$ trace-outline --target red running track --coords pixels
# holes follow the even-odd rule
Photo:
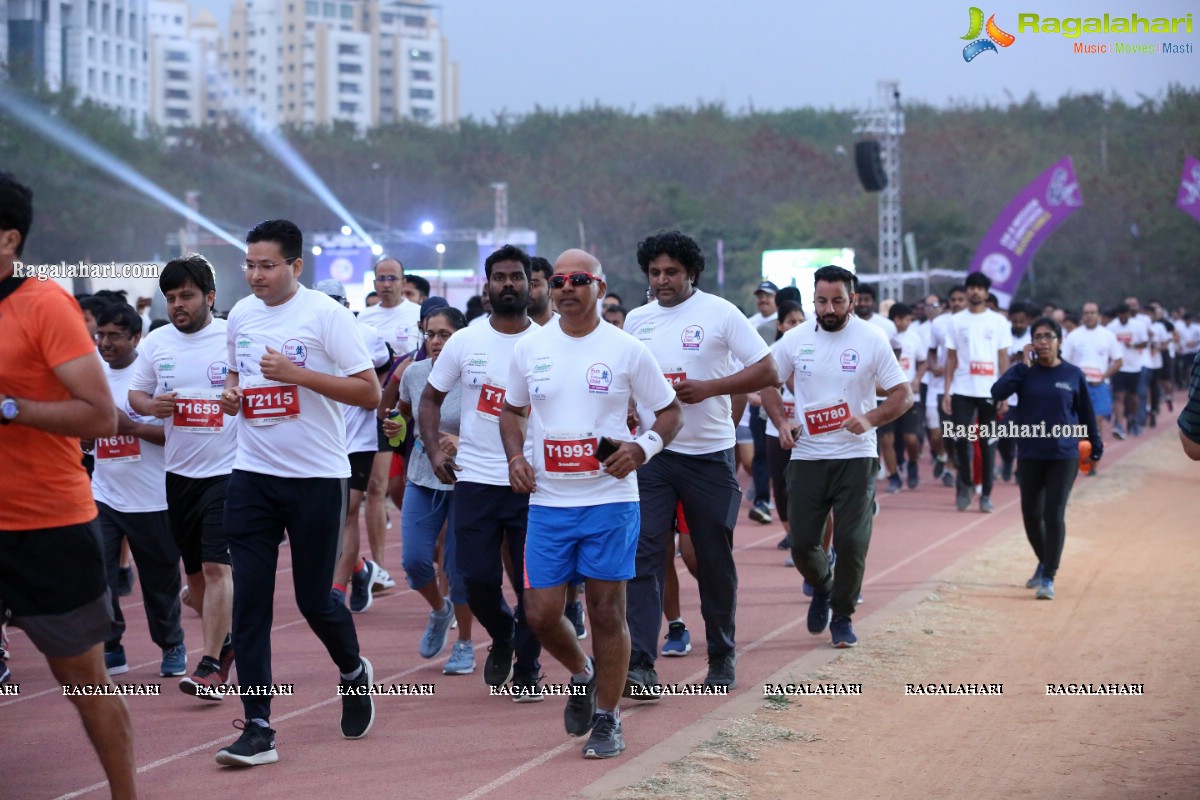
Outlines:
[[[242,714],[236,698],[210,704],[180,693],[176,680],[158,677],[159,652],[149,639],[138,591],[123,604],[128,626],[124,642],[131,669],[119,682],[162,684],[161,697],[129,697],[142,798],[190,796],[281,798],[348,791],[363,796],[464,800],[487,797],[559,798],[572,794],[731,700],[725,697],[673,697],[652,705],[623,701],[626,754],[610,761],[585,761],[579,756],[583,741],[566,736],[562,726],[563,698],[551,697],[539,704],[515,704],[505,697],[490,697],[481,675],[487,642],[476,625],[477,672],[468,676],[442,676],[441,667],[450,649],[431,662],[416,655],[429,608],[407,588],[377,596],[371,611],[355,617],[364,654],[374,662],[376,683],[434,683],[433,697],[376,697],[376,725],[366,739],[349,741],[340,738],[336,671],[295,607],[288,575],[281,574],[277,589],[273,642],[275,681],[295,684],[294,697],[276,697],[272,708],[280,763],[243,770],[216,766],[213,753],[237,735],[230,722]],[[953,491],[932,480],[925,462],[921,487],[892,496],[879,494],[883,512],[876,522],[858,621],[878,613],[899,596],[931,582],[931,577],[1020,521],[1016,485],[997,483],[994,515],[955,511]],[[0,698],[0,795],[7,800],[108,796],[103,774],[71,706],[22,631],[10,631],[13,674],[21,695]],[[761,695],[763,680],[813,648],[829,648],[828,634],[810,636],[804,628],[806,605],[798,573],[784,566],[778,525],[757,525],[743,515],[735,534],[739,575],[737,695]],[[706,673],[703,629],[694,582],[679,563],[685,617],[692,631],[694,650],[687,658],[660,658],[659,675],[665,683],[700,683]],[[199,617],[184,609],[190,667],[194,667],[201,638]],[[1110,442],[1099,478],[1079,480],[1106,480],[1104,468],[1136,447],[1141,440]],[[400,580],[398,515],[393,513],[387,567]],[[566,683],[567,671],[547,656],[543,664],[547,683]],[[1024,581],[1034,564],[1031,557],[1011,567],[1014,586]],[[1159,433],[1175,437],[1173,415],[1162,415]],[[280,556],[281,573],[291,568],[286,546]]]

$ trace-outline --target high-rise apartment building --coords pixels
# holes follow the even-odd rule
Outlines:
[[[149,116],[154,123],[164,128],[200,126],[218,119],[217,95],[220,75],[220,32],[217,22],[205,9],[193,17],[187,0],[149,0],[148,12],[149,58]]]

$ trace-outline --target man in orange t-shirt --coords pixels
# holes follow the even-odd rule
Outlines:
[[[7,614],[46,658],[55,677],[62,685],[109,685],[101,644],[111,633],[111,611],[106,589],[104,559],[89,482],[79,457],[79,440],[115,435],[116,411],[97,352],[75,300],[56,284],[15,274],[32,219],[32,192],[8,173],[0,173],[0,456],[11,479],[9,490],[0,494],[0,620]],[[71,697],[105,770],[113,798],[136,798],[131,721],[122,696],[90,694]]]

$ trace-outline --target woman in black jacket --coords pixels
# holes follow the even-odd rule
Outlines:
[[[1018,426],[1018,448],[1018,478],[1025,531],[1039,562],[1025,588],[1037,588],[1037,599],[1054,599],[1054,582],[1065,539],[1065,508],[1078,471],[1080,438],[1086,438],[1091,444],[1091,461],[1098,461],[1103,453],[1103,446],[1084,376],[1079,368],[1061,359],[1062,330],[1051,318],[1039,318],[1032,327],[1032,342],[1024,347],[1023,356],[991,387],[992,398],[999,401],[1015,393],[1019,399],[1014,421]]]

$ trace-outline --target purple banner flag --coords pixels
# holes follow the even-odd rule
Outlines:
[[[992,290],[996,295],[1002,308],[1007,308],[1034,254],[1049,235],[1083,204],[1071,159],[1069,155],[1047,169],[1017,195],[996,219],[982,240],[971,263],[970,272],[982,272],[993,280]]]
[[[1200,161],[1188,155],[1186,158],[1177,201],[1177,207],[1200,221]]]
[[[717,257],[717,285],[719,290],[724,287],[725,279],[724,244],[723,239],[718,239],[716,247]]]

